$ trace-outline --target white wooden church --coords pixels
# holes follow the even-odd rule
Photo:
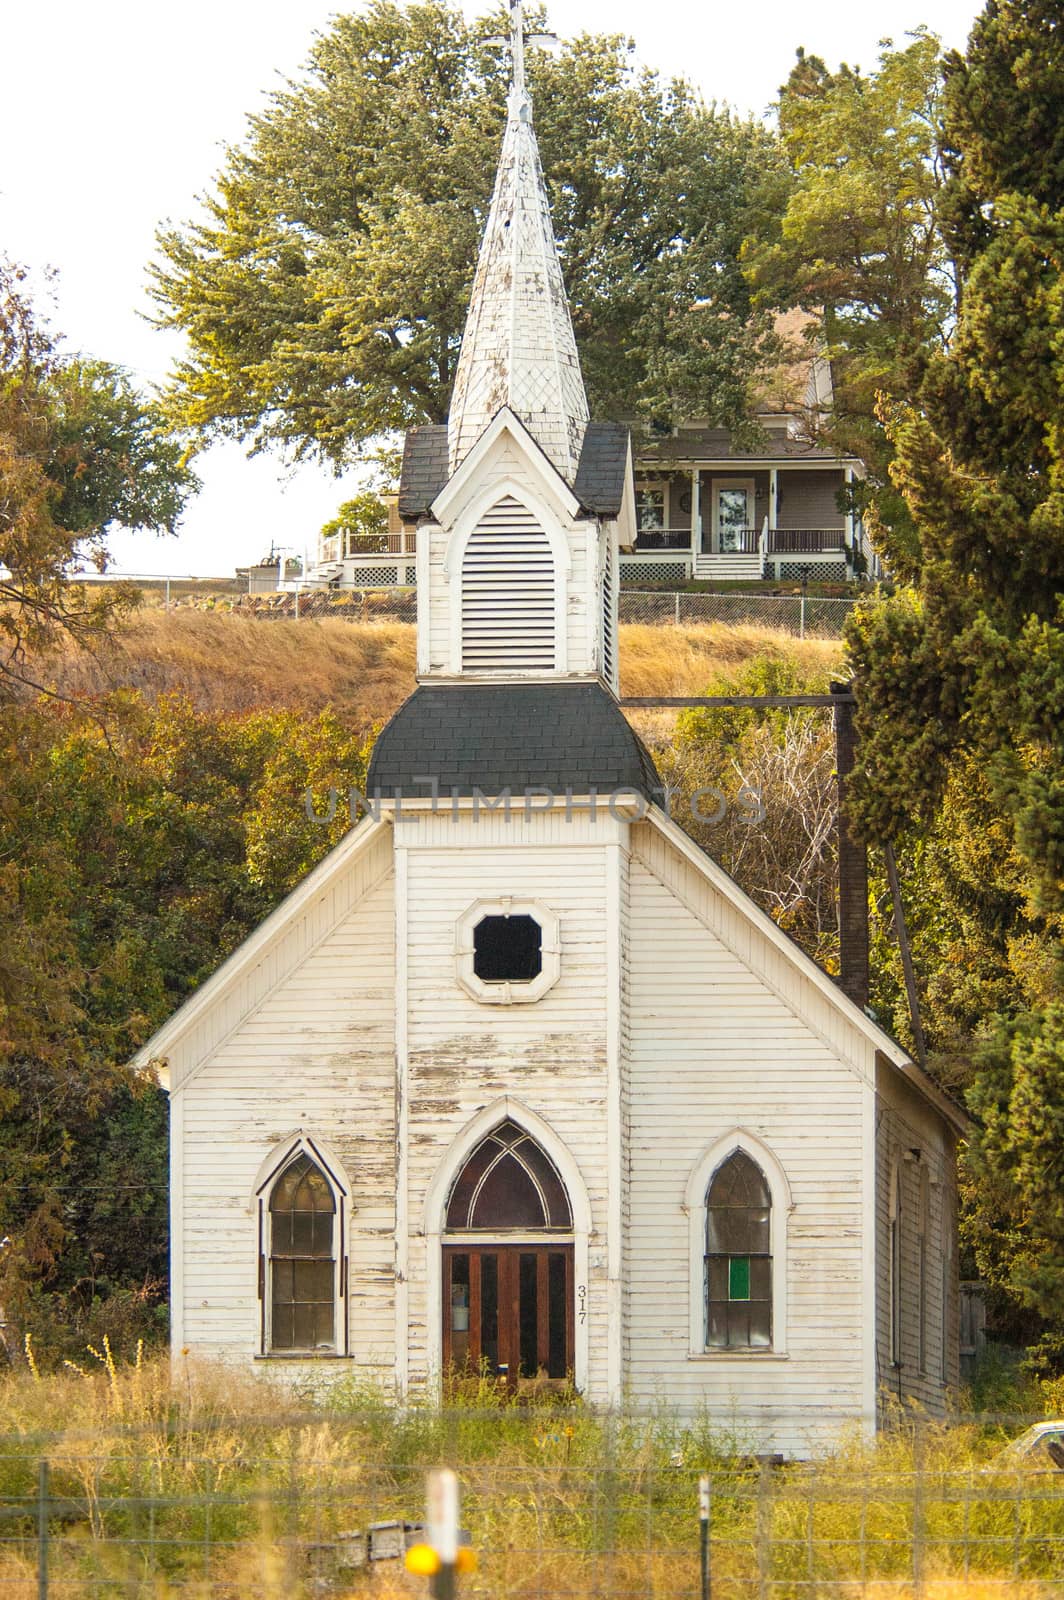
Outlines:
[[[172,1335],[174,1348],[315,1382],[354,1372],[398,1392],[439,1392],[448,1371],[480,1366],[517,1392],[570,1382],[592,1404],[668,1402],[750,1428],[771,1447],[801,1452],[821,1429],[874,1420],[883,1390],[939,1409],[958,1374],[954,1151],[962,1116],[915,1064],[663,812],[653,763],[617,705],[617,548],[633,539],[632,458],[626,429],[590,421],[525,84],[520,4],[515,4],[508,118],[447,426],[414,429],[407,440],[399,508],[418,529],[418,687],[378,738],[368,783],[382,801],[140,1052],[169,1088],[172,1120]]]

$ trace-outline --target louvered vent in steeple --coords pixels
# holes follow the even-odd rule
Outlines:
[[[466,544],[461,574],[462,671],[467,672],[551,672],[555,666],[555,578],[553,557],[548,537],[525,506],[509,496],[500,500],[480,521]]]

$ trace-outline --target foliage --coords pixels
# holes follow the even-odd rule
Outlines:
[[[830,716],[814,710],[706,709],[685,710],[677,720],[673,745],[656,754],[663,779],[672,791],[671,808],[677,820],[734,876],[742,888],[813,956],[831,970],[838,970],[836,883],[834,743]],[[698,692],[710,695],[823,693],[829,688],[830,664],[817,666],[791,655],[764,655],[731,672],[719,672]]]
[[[387,530],[388,518],[386,506],[378,494],[369,491],[357,495],[341,504],[335,516],[323,525],[321,532],[323,539],[348,530],[361,537],[383,535]]]
[[[158,406],[137,394],[125,373],[105,362],[63,356],[55,336],[40,322],[27,293],[25,272],[0,258],[0,575],[0,694],[26,678],[27,655],[41,656],[63,636],[85,643],[98,639],[131,605],[131,594],[121,585],[90,595],[67,577],[85,559],[102,568],[106,561],[106,533],[112,527],[173,529],[197,481],[183,460],[180,444],[166,432]]]
[[[820,58],[801,51],[779,98],[779,128],[790,171],[770,174],[756,229],[744,243],[744,260],[759,306],[801,308],[813,318],[809,333],[832,363],[835,397],[833,413],[818,420],[838,448],[861,456],[870,466],[880,515],[893,523],[905,509],[886,480],[890,446],[875,415],[877,394],[899,397],[912,393],[928,353],[941,345],[953,304],[952,280],[937,213],[942,176],[938,159],[941,77],[938,39],[921,27],[901,49],[885,40],[876,71],[865,73],[845,65],[831,72]]]
[[[71,1597],[138,1584],[173,1595],[202,1594],[203,1587],[294,1600],[351,1584],[332,1564],[359,1528],[423,1515],[426,1470],[444,1460],[460,1474],[463,1515],[487,1593],[521,1597],[537,1594],[670,1596],[691,1592],[698,1570],[698,1477],[712,1474],[712,1580],[731,1594],[753,1594],[766,1577],[786,1593],[887,1586],[904,1593],[918,1570],[929,1600],[1041,1600],[1052,1592],[1064,1515],[1058,1475],[988,1470],[1005,1437],[1003,1428],[930,1424],[918,1414],[899,1410],[890,1429],[870,1440],[857,1431],[815,1450],[810,1460],[771,1468],[755,1459],[756,1440],[740,1421],[679,1413],[663,1404],[646,1411],[502,1405],[488,1383],[447,1409],[414,1395],[400,1408],[364,1378],[343,1380],[315,1400],[234,1368],[183,1362],[173,1378],[164,1360],[125,1366],[104,1345],[55,1375],[25,1370],[0,1378],[0,1402],[6,1423],[0,1466],[0,1494],[14,1511],[0,1564],[0,1579],[29,1586],[33,1574],[35,1491],[40,1456],[50,1461],[52,1495],[63,1504],[63,1536],[52,1541],[50,1579]],[[372,1584],[385,1597],[410,1592],[382,1561]]]
[[[8,1242],[0,1258],[0,1301],[13,1328],[67,1325],[70,1338],[111,1315],[128,1325],[140,1303],[142,1324],[150,1328],[164,1287],[166,1239],[166,1118],[162,1095],[123,1066],[146,1038],[254,927],[339,836],[345,820],[323,829],[305,816],[303,793],[364,782],[365,746],[326,712],[311,720],[290,712],[259,712],[237,718],[196,713],[186,701],[166,698],[153,710],[129,694],[109,707],[106,724],[71,710],[9,706],[0,719],[0,762],[8,776],[0,806],[0,1233]]]
[[[153,278],[160,323],[185,333],[190,353],[176,371],[172,414],[203,437],[221,434],[342,462],[387,431],[446,418],[477,251],[492,190],[502,129],[504,65],[498,49],[484,42],[501,17],[466,25],[460,9],[442,0],[406,5],[374,0],[362,13],[341,17],[315,43],[306,72],[251,118],[245,144],[231,149],[199,221],[161,231]],[[752,186],[779,162],[774,140],[760,125],[702,105],[687,85],[632,71],[623,39],[582,34],[555,59],[531,50],[528,67],[544,164],[589,394],[596,413],[671,416],[675,407],[739,425],[767,322],[753,317],[738,259]]]
[[[892,474],[912,513],[916,538],[884,536],[885,554],[906,590],[859,614],[847,637],[858,685],[861,752],[855,811],[869,837],[916,841],[930,872],[923,888],[939,930],[917,929],[931,948],[930,1030],[954,1060],[953,1077],[973,1077],[970,1098],[981,1119],[971,1138],[969,1234],[989,1282],[1028,1312],[1054,1320],[1055,1363],[1064,1364],[1060,1252],[1050,1195],[1063,1170],[1064,1128],[1033,1113],[1035,1084],[1049,1092],[1057,1043],[1064,905],[1064,750],[1059,709],[1064,688],[1060,595],[1064,588],[1064,384],[1064,237],[1058,120],[1059,26],[1045,6],[991,3],[975,25],[966,58],[949,62],[944,137],[951,167],[948,224],[963,272],[958,322],[948,349],[932,355],[916,397],[884,401],[880,412],[897,454]],[[967,1071],[956,1069],[981,1022],[1000,1013]],[[1054,127],[1039,149],[1024,146],[1025,134]],[[1009,118],[1022,97],[1025,114]]]

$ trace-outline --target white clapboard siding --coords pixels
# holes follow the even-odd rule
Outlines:
[[[285,1376],[338,1377],[353,1364],[390,1378],[394,1357],[394,892],[392,874],[374,884],[239,1023],[186,1083],[179,1097],[180,1147],[175,1149],[174,1213],[175,1291],[180,1284],[181,1304],[174,1323],[182,1345],[204,1356],[253,1361],[258,1353],[259,1311],[256,1290],[257,1235],[253,1198],[256,1176],[273,1150],[299,1130],[323,1142],[342,1164],[352,1192],[349,1225],[351,1361],[281,1363]]]
[[[638,856],[631,868],[629,1011],[627,1026],[629,1091],[628,1389],[634,1398],[705,1407],[724,1426],[745,1426],[796,1449],[807,1449],[822,1425],[861,1417],[864,1393],[863,1303],[872,1286],[864,1282],[862,1244],[863,1108],[871,1088],[692,911],[698,885],[691,880],[682,899]],[[788,1339],[785,1359],[692,1355],[690,1347],[690,1265],[685,1190],[691,1174],[709,1147],[739,1128],[749,1131],[771,1150],[787,1176],[794,1204],[788,1226]],[[695,878],[695,867],[673,859],[671,872]]]
[[[508,1095],[516,1096],[557,1133],[580,1170],[592,1210],[592,1268],[586,1290],[593,1331],[589,1352],[589,1392],[594,1399],[606,1397],[605,1240],[607,1196],[607,974],[606,877],[620,825],[604,814],[597,822],[538,814],[525,821],[516,813],[509,823],[497,816],[455,823],[442,816],[427,819],[407,836],[406,904],[397,908],[399,933],[407,947],[409,1160],[407,1183],[411,1233],[409,1265],[409,1378],[415,1388],[430,1378],[424,1199],[451,1144],[479,1111]],[[475,900],[502,894],[544,900],[560,917],[562,946],[561,974],[555,987],[534,1005],[479,1005],[455,982],[455,923]]]
[[[555,587],[553,555],[546,534],[527,509],[508,495],[483,516],[467,542],[462,563],[462,666],[464,671],[552,671],[555,664]]]
[[[942,1122],[896,1075],[881,1067],[878,1074],[876,1223],[877,1299],[877,1371],[880,1390],[941,1416],[945,1407],[944,1388],[959,1381],[957,1341],[956,1268],[949,1225],[956,1207],[955,1164],[952,1140]],[[891,1181],[897,1171],[901,1180],[900,1246],[901,1244],[901,1368],[891,1365],[891,1290],[890,1243]],[[927,1168],[929,1208],[926,1269],[925,1362],[920,1366],[919,1231],[921,1170]],[[948,1293],[943,1296],[943,1259],[947,1265]],[[946,1359],[943,1371],[943,1317],[946,1323]]]

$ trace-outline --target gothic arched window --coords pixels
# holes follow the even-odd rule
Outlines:
[[[771,1193],[763,1171],[745,1151],[736,1148],[717,1168],[710,1182],[706,1204],[705,1303],[706,1349],[727,1349],[766,1350],[772,1347]]]
[[[572,1228],[572,1215],[566,1190],[554,1165],[533,1138],[512,1121],[506,1120],[476,1146],[455,1182],[447,1205],[446,1224],[447,1231],[482,1230],[496,1232],[508,1229],[566,1231]]]
[[[335,1353],[337,1346],[337,1203],[333,1188],[323,1171],[304,1150],[288,1164],[274,1181],[269,1198],[269,1248],[268,1255],[269,1297],[269,1350],[275,1352]]]

